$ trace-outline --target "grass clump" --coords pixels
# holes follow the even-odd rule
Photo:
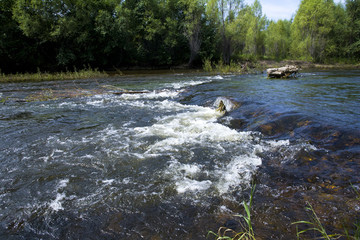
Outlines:
[[[293,222],[292,225],[296,225],[296,233],[297,239],[318,239],[333,240],[337,239],[356,240],[360,240],[360,222],[353,223],[353,229],[352,227],[351,232],[345,228],[342,234],[336,233],[332,234],[328,233],[314,209],[308,201],[307,203],[306,209],[309,213],[310,221],[301,221]],[[217,240],[256,240],[254,231],[251,220],[251,212],[253,200],[255,189],[255,184],[251,190],[250,199],[248,203],[244,201],[242,202],[246,215],[235,215],[235,217],[240,217],[239,221],[242,229],[240,232],[237,232],[232,229],[225,227],[220,227],[217,232],[209,231],[207,237],[212,236]],[[360,192],[352,185],[351,185],[353,189],[357,196],[356,199],[360,201]],[[306,225],[305,229],[299,231],[299,225]]]
[[[301,239],[300,236],[304,234],[312,232],[319,235],[320,236],[315,239],[321,239],[330,240],[339,239],[356,240],[360,240],[360,222],[357,222],[353,224],[353,230],[352,228],[353,233],[352,235],[350,234],[348,229],[344,227],[344,233],[340,234],[336,233],[337,234],[329,234],[324,227],[312,206],[308,201],[307,203],[306,210],[309,211],[310,220],[308,221],[298,221],[291,224],[296,224],[297,235],[297,239]],[[360,201],[360,192],[350,183],[357,197],[355,198]],[[308,226],[308,227],[303,230],[299,230],[298,226],[299,224],[303,225],[304,224]]]
[[[253,73],[262,72],[262,70],[264,66],[262,66],[256,62],[250,61],[239,62],[231,61],[230,64],[224,64],[221,60],[217,63],[213,63],[210,59],[205,59],[203,65],[203,70],[206,72],[214,74],[236,74]]]
[[[251,211],[256,184],[251,189],[250,199],[248,203],[245,201],[242,202],[246,215],[235,215],[235,217],[239,217],[240,219],[240,224],[242,228],[242,231],[238,232],[235,231],[229,228],[224,227],[220,227],[216,233],[212,231],[209,231],[208,236],[210,235],[214,236],[216,240],[256,240],[254,232],[251,221]]]
[[[213,70],[212,63],[210,59],[208,58],[207,57],[204,61],[203,66],[203,70],[206,72],[212,72]]]
[[[322,236],[318,239],[324,239],[328,240],[335,239],[341,237],[341,235],[339,234],[328,234],[310,203],[308,201],[306,209],[311,212],[310,213],[310,221],[298,221],[291,224],[305,224],[309,226],[309,227],[303,230],[299,231],[298,226],[297,227],[297,239],[300,239],[300,236],[308,232],[317,232]]]
[[[89,68],[91,67],[82,70],[78,70],[63,72],[52,73],[42,72],[38,69],[37,73],[28,73],[6,74],[0,74],[0,83],[17,82],[39,82],[43,81],[62,80],[86,79],[89,78],[103,78],[109,75],[104,72],[102,72],[96,69]]]

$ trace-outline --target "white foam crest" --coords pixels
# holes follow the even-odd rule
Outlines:
[[[54,211],[64,210],[64,209],[61,202],[66,196],[64,193],[57,193],[56,199],[55,199],[49,204],[49,208],[50,208]]]
[[[218,75],[216,76],[211,76],[207,77],[208,79],[215,80],[220,80],[224,79],[222,76]]]
[[[217,142],[228,141],[232,142],[239,141],[248,140],[250,136],[250,132],[239,132],[216,122],[219,113],[212,109],[203,107],[195,112],[188,112],[180,113],[174,116],[167,117],[160,120],[154,125],[147,127],[140,127],[134,129],[137,134],[145,136],[157,136],[165,138],[149,147],[149,151],[169,150],[173,146],[178,146],[187,143],[198,143]]]
[[[173,87],[175,89],[179,89],[191,86],[201,85],[202,84],[211,82],[211,80],[205,80],[197,81],[191,80],[193,81],[188,81],[173,83],[169,86]]]
[[[290,145],[290,141],[288,140],[269,140],[271,141],[267,141],[267,142],[270,146],[274,148],[284,146],[288,146]]]
[[[176,183],[176,189],[178,193],[192,192],[204,191],[211,187],[212,183],[210,180],[199,181],[191,179],[185,178],[177,182]]]
[[[73,102],[62,102],[57,106],[60,108],[64,107],[65,108],[70,108],[68,107],[72,108],[77,106],[79,104],[77,104]]]
[[[159,109],[169,111],[169,110],[172,111],[191,110],[196,110],[200,108],[197,106],[187,106],[177,102],[175,102],[167,99],[163,101],[159,101],[155,102],[152,104],[147,105],[147,107],[149,107],[153,109]]]
[[[100,99],[102,100],[98,99],[100,100],[95,100],[87,101],[86,103],[87,105],[91,105],[94,106],[99,107],[103,106],[106,101],[105,99]]]
[[[106,185],[110,185],[116,180],[114,179],[105,179],[107,180],[102,180],[102,183]]]
[[[58,185],[57,188],[57,190],[59,190],[66,187],[69,182],[69,179],[63,179],[65,180],[61,180]]]
[[[238,187],[242,184],[246,184],[250,183],[253,174],[256,170],[258,166],[262,165],[262,159],[254,155],[243,155],[235,157],[229,162],[225,168],[219,169],[215,173],[219,176],[219,180],[216,186],[218,190],[221,195],[228,192],[231,188]]]
[[[120,96],[120,98],[127,100],[145,99],[149,99],[168,98],[173,98],[177,97],[180,92],[181,91],[160,90],[162,91],[155,91],[143,93],[133,94],[125,93]]]
[[[50,208],[54,211],[64,210],[62,209],[64,209],[62,205],[62,201],[64,200],[66,196],[64,192],[60,192],[58,191],[63,191],[64,188],[68,185],[69,181],[69,179],[62,179],[64,180],[60,180],[56,188],[56,192],[57,192],[56,198],[52,201],[50,202],[49,207]]]
[[[200,168],[202,167],[197,164],[182,164],[175,160],[171,162],[168,168],[167,173],[176,177],[177,179],[177,176],[181,175],[181,179],[184,175],[184,177],[194,177],[200,173],[201,173],[202,169]]]
[[[165,172],[166,175],[170,176],[175,183],[176,189],[178,193],[193,192],[200,192],[206,190],[211,187],[212,183],[210,180],[197,180],[198,177],[203,174],[208,175],[207,171],[203,171],[202,166],[195,163],[193,164],[185,164],[181,163],[176,160],[171,161],[169,166]]]

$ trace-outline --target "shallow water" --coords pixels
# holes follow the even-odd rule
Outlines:
[[[208,231],[223,226],[239,229],[238,219],[232,215],[242,213],[241,201],[248,200],[251,183],[257,183],[253,211],[254,228],[259,238],[290,239],[295,237],[295,227],[290,223],[308,218],[304,208],[309,201],[330,230],[337,231],[340,225],[351,225],[358,218],[360,204],[350,183],[356,188],[360,188],[359,165],[360,141],[359,137],[360,71],[339,71],[325,72],[315,71],[302,74],[299,78],[283,80],[267,79],[265,75],[215,76],[180,74],[118,77],[107,79],[35,83],[5,84],[0,86],[0,97],[6,100],[0,108],[0,162],[0,217],[1,221],[0,236],[5,239],[170,239],[205,239]],[[221,99],[229,112],[223,114],[215,110]],[[136,93],[113,94],[124,90],[136,91]],[[46,99],[38,97],[46,94],[51,97]],[[28,98],[36,101],[24,102]]]

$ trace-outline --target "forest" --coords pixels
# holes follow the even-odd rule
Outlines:
[[[138,66],[150,68],[167,68],[173,66],[181,66],[200,67],[205,60],[227,64],[232,62],[253,61],[260,59],[280,60],[285,59],[303,60],[320,63],[330,63],[339,62],[354,63],[360,61],[360,0],[347,0],[337,5],[333,0],[302,0],[297,11],[291,19],[272,21],[263,14],[260,2],[256,0],[250,6],[241,0],[68,0],[0,0],[0,73],[47,71],[51,72],[87,68],[111,69]]]

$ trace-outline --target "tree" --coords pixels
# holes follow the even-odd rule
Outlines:
[[[0,3],[0,22],[1,26],[0,31],[0,72],[10,73],[13,72],[17,72],[32,71],[36,70],[36,66],[40,62],[41,58],[38,54],[38,50],[36,42],[29,38],[25,36],[19,27],[18,23],[13,19],[12,10],[16,0],[2,0]]]
[[[211,0],[207,2],[207,13],[210,19],[216,19],[217,24],[216,25],[219,36],[220,34],[222,51],[221,51],[223,62],[229,65],[233,51],[232,47],[232,26],[234,21],[238,15],[239,12],[244,6],[243,0]]]
[[[348,54],[348,56],[352,56],[358,60],[360,59],[360,0],[346,0],[346,11],[348,19],[347,20],[347,24],[349,27],[347,48],[346,50]]]
[[[266,30],[265,37],[266,55],[269,57],[277,59],[283,59],[287,57],[289,53],[291,41],[290,35],[291,33],[290,28],[291,30],[291,21],[287,20],[278,20],[277,22],[271,21],[270,21]]]
[[[248,11],[247,19],[248,17],[249,26],[246,35],[245,46],[245,50],[247,54],[255,56],[262,56],[265,52],[265,47],[264,43],[265,37],[264,31],[265,27],[266,19],[267,18],[262,15],[262,7],[259,1],[255,0],[253,5],[250,7],[250,11]]]
[[[302,0],[299,8],[297,12],[293,23],[291,27],[291,31],[292,41],[291,50],[293,57],[300,58],[310,59],[317,62],[323,62],[329,54],[329,50],[331,53],[335,47],[334,42],[331,36],[334,36],[334,27],[336,24],[335,5],[333,0]]]
[[[201,34],[203,21],[202,21],[205,10],[204,3],[200,0],[184,0],[180,1],[184,4],[185,13],[185,20],[184,24],[185,30],[185,35],[188,40],[189,44],[190,52],[190,56],[188,64],[190,66],[192,66],[194,61],[198,55],[200,50],[201,44]]]
[[[55,68],[64,67],[81,66],[91,64],[104,64],[104,59],[107,55],[103,55],[102,46],[103,34],[99,31],[95,31],[100,26],[95,26],[97,19],[105,19],[106,12],[113,13],[117,0],[100,1],[92,0],[87,1],[83,0],[16,0],[13,9],[14,18],[18,23],[23,33],[29,38],[33,39],[37,44],[41,55],[46,57],[42,65],[52,64]]]

